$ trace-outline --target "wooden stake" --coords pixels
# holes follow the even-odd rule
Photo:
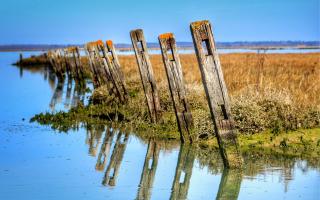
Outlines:
[[[215,131],[222,157],[225,167],[240,167],[242,163],[241,155],[239,149],[236,132],[231,114],[229,99],[226,86],[224,80],[218,55],[216,50],[212,32],[210,21],[200,21],[198,22],[191,23],[191,31],[202,78],[202,81],[205,89],[210,111],[215,127]]]
[[[110,68],[118,85],[120,86],[118,90],[122,90],[124,100],[126,98],[128,94],[126,88],[126,86],[123,73],[120,66],[120,63],[117,56],[113,42],[111,40],[107,40],[106,43],[106,57]],[[110,54],[110,57],[107,55]]]
[[[161,111],[160,102],[157,89],[156,82],[154,78],[153,72],[151,64],[148,53],[146,42],[144,37],[143,32],[141,29],[137,29],[130,32],[132,43],[135,53],[137,62],[139,69],[140,75],[144,90],[148,108],[151,117],[151,121],[155,123],[159,121],[160,121],[161,115]]]
[[[198,140],[196,136],[192,134],[193,130],[193,121],[186,95],[182,72],[179,55],[178,55],[176,43],[173,33],[166,33],[159,36],[159,41],[161,49],[163,61],[165,68],[169,86],[174,108],[179,130],[180,132],[180,137],[182,142],[191,143],[196,140]]]

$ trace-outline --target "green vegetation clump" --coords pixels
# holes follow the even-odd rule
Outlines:
[[[43,54],[36,56],[32,55],[32,56],[28,58],[24,58],[21,60],[20,60],[13,64],[15,65],[22,66],[33,66],[44,65],[48,65],[50,64],[48,60],[46,55],[44,54]]]

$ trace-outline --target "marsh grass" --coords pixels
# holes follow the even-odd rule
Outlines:
[[[302,128],[314,128],[320,126],[320,66],[319,59],[320,53],[294,54],[270,54],[240,53],[238,54],[224,54],[220,56],[224,75],[231,101],[233,116],[238,130],[242,133],[247,134],[258,133],[268,129],[273,133],[285,132]],[[164,67],[160,55],[151,55],[151,61],[159,92],[162,110],[163,120],[161,124],[150,124],[149,117],[135,56],[131,56],[119,56],[120,63],[124,74],[130,97],[128,104],[120,105],[113,101],[106,92],[106,88],[102,87],[95,90],[92,95],[91,103],[86,109],[97,113],[83,118],[83,120],[92,120],[92,116],[111,115],[103,119],[114,120],[113,116],[118,113],[125,124],[130,124],[137,130],[158,137],[178,138],[178,132]],[[194,119],[195,129],[202,138],[211,138],[214,134],[212,121],[210,116],[207,102],[201,80],[199,69],[195,55],[180,55],[182,67],[187,93],[187,98],[190,102],[191,110]],[[82,62],[87,66],[87,59],[82,57]],[[81,112],[85,113],[86,108],[81,108]]]

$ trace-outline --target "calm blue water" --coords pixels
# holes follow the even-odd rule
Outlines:
[[[42,199],[171,199],[269,199],[320,199],[319,187],[320,183],[320,166],[301,160],[295,160],[283,158],[278,159],[258,157],[253,158],[245,157],[246,163],[245,168],[242,172],[223,170],[221,161],[217,152],[213,152],[204,156],[205,150],[198,151],[174,142],[154,141],[146,141],[124,131],[115,130],[108,127],[97,127],[85,128],[80,126],[78,130],[70,131],[66,133],[59,133],[45,126],[29,123],[29,119],[35,114],[47,111],[53,111],[69,109],[79,101],[86,101],[86,96],[77,92],[66,80],[62,84],[62,89],[57,89],[58,81],[47,68],[31,68],[23,70],[10,64],[18,59],[18,53],[0,53],[0,77],[2,98],[0,98],[0,199]],[[28,53],[23,53],[26,58]]]

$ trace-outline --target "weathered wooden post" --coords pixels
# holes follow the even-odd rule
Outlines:
[[[161,49],[163,61],[165,68],[169,86],[174,108],[180,134],[181,141],[187,143],[191,143],[197,140],[197,136],[193,134],[193,121],[188,102],[186,97],[186,93],[183,78],[179,55],[178,55],[176,43],[173,33],[166,33],[159,36],[159,41]]]
[[[218,55],[216,49],[210,22],[208,21],[200,21],[194,22],[190,26],[197,57],[201,73],[202,81],[205,89],[210,111],[215,127],[215,132],[224,164],[228,168],[236,168],[242,166],[242,160],[239,148],[234,122],[232,118],[228,94],[221,67]]]
[[[126,147],[128,140],[128,133],[118,133],[117,138],[108,166],[104,176],[102,184],[104,185],[115,186],[117,177],[119,172],[120,167],[123,157]],[[123,139],[123,141],[121,141],[122,136],[124,136]]]
[[[143,86],[148,107],[152,123],[153,122],[157,122],[160,120],[161,116],[161,110],[159,97],[158,93],[155,79],[153,73],[153,71],[149,57],[146,42],[143,33],[142,29],[138,29],[130,32],[132,43],[135,53],[137,62],[139,69],[141,79]]]
[[[170,199],[172,200],[187,199],[188,191],[192,173],[193,166],[195,158],[195,153],[194,149],[192,149],[190,145],[184,145],[182,144],[180,148],[177,166],[176,165],[176,170],[172,188],[172,191]]]
[[[88,59],[90,68],[91,68],[92,77],[94,86],[96,88],[102,85],[102,81],[100,80],[98,68],[95,57],[96,55],[95,46],[95,42],[90,42],[85,45],[85,48]]]
[[[137,197],[137,199],[142,199],[146,200],[151,198],[151,188],[152,188],[155,175],[158,163],[159,156],[160,150],[159,145],[153,140],[149,140],[148,148],[144,163],[143,170],[141,176],[138,192]]]
[[[125,99],[127,95],[127,93],[126,86],[123,73],[120,66],[120,63],[117,56],[113,42],[111,40],[107,40],[106,43],[106,54],[111,54],[110,55],[110,59],[107,55],[106,56],[109,66],[113,73],[118,83],[116,84],[120,85],[121,88],[118,89],[123,91],[122,92]]]
[[[108,51],[105,46],[101,40],[100,40],[98,41],[97,42],[97,47],[99,58],[101,66],[104,70],[105,77],[104,77],[106,81],[105,82],[108,86],[111,93],[109,94],[114,94],[118,99],[120,102],[124,102],[126,99],[126,95],[125,91],[121,90],[123,89],[122,85],[124,85],[120,77],[119,68],[119,70],[114,67],[112,60],[108,56]]]

